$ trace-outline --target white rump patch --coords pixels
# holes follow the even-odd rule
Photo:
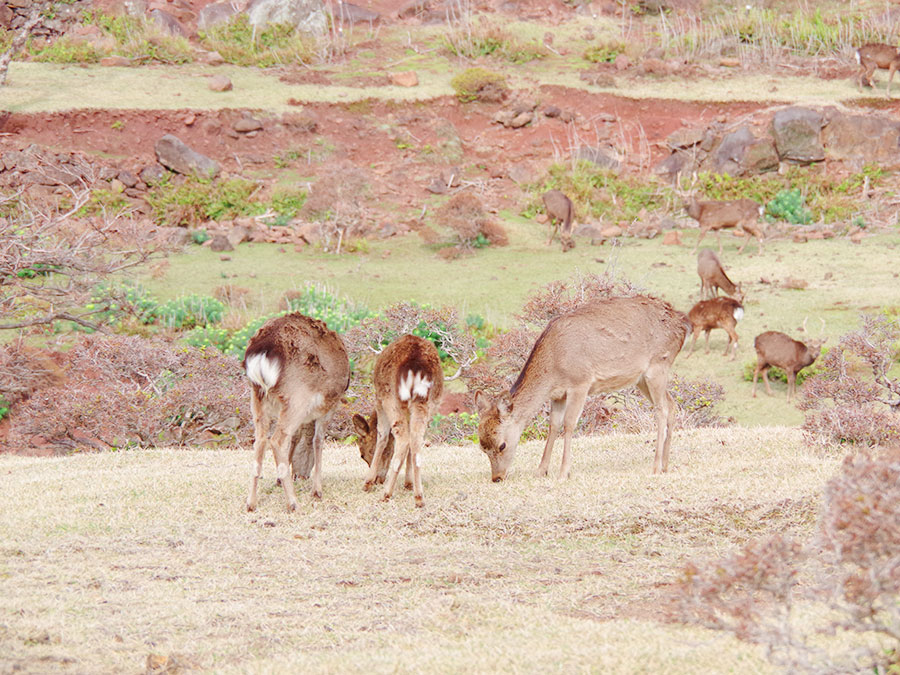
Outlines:
[[[740,321],[743,317],[744,313],[744,309],[741,307],[736,307],[733,313],[734,318],[736,321]]]
[[[265,393],[276,384],[279,378],[281,370],[281,365],[277,359],[271,359],[264,353],[258,353],[252,355],[246,362],[246,373],[248,378],[263,389]]]
[[[861,64],[861,61],[860,52],[858,48],[855,53],[855,57],[857,64]]]
[[[759,206],[758,211],[759,218],[763,216],[765,211],[765,207],[763,206]]]
[[[425,374],[420,372],[414,374],[412,370],[408,370],[406,376],[401,378],[399,385],[398,396],[401,401],[409,401],[412,397],[427,398],[432,383]]]
[[[415,466],[420,467],[421,467],[423,463],[422,454],[421,452],[417,452],[415,456]]]

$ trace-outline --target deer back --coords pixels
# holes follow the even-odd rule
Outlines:
[[[557,220],[561,222],[563,231],[568,231],[574,216],[574,207],[571,199],[562,192],[555,189],[545,192],[542,196],[543,201],[547,215],[553,220]]]
[[[722,289],[727,295],[734,295],[738,289],[736,285],[730,280],[722,267],[719,259],[715,253],[710,249],[702,249],[698,254],[698,259],[697,270],[702,282],[702,288],[710,288],[710,290],[718,288]]]
[[[760,362],[795,372],[811,364],[819,355],[821,348],[821,343],[815,346],[814,352],[802,342],[791,338],[787,335],[778,331],[767,331],[757,336],[753,342]]]
[[[381,400],[391,397],[405,404],[416,402],[425,402],[432,406],[439,403],[443,390],[443,373],[438,352],[433,343],[417,336],[407,334],[392,343],[381,352],[377,358],[373,374],[376,397]]]
[[[738,301],[732,298],[723,296],[707,300],[703,300],[695,304],[688,314],[689,320],[695,329],[709,330],[723,327],[727,325],[733,326],[743,318],[743,305]]]
[[[857,49],[856,55],[857,61],[863,68],[867,68],[872,64],[881,69],[888,69],[893,61],[896,65],[900,60],[900,50],[890,45],[879,43],[869,43]]]
[[[671,364],[683,345],[690,326],[686,316],[662,300],[646,296],[613,298],[592,302],[551,321],[536,342],[517,380],[509,392],[513,395],[525,386],[534,387],[550,397],[556,397],[573,387],[590,383],[592,392],[613,391],[634,383],[654,364]]]

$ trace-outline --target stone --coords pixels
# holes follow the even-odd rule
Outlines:
[[[681,128],[671,133],[666,139],[667,146],[671,149],[687,148],[698,144],[703,140],[705,132],[704,128],[694,127],[692,128]]]
[[[561,113],[561,109],[554,105],[548,105],[543,109],[543,113],[546,117],[551,118],[556,118],[560,117]]]
[[[605,238],[611,238],[618,237],[622,235],[624,231],[620,226],[616,225],[608,225],[610,226],[603,227],[600,231],[601,236]]]
[[[840,113],[832,117],[822,131],[822,141],[829,159],[856,161],[866,163],[880,163],[890,168],[900,165],[900,123],[894,120],[872,115],[852,115]]]
[[[235,250],[225,234],[217,233],[212,236],[209,246],[211,250],[217,252],[230,251]]]
[[[165,168],[157,163],[143,168],[140,172],[140,179],[146,184],[151,186],[162,180],[166,172]]]
[[[213,75],[207,79],[207,86],[211,91],[220,92],[230,91],[233,87],[232,81],[226,75]]]
[[[662,240],[662,245],[682,245],[680,233],[678,230],[670,230],[665,233]]]
[[[381,15],[378,12],[367,9],[355,4],[347,2],[341,2],[338,6],[337,18],[346,23],[373,23],[379,20]]]
[[[429,0],[410,0],[403,4],[396,10],[395,15],[398,18],[406,18],[421,14],[427,10],[429,6]]]
[[[156,26],[164,32],[175,37],[188,37],[188,32],[174,16],[166,11],[158,9],[154,9],[149,12],[150,19],[156,24]]]
[[[659,175],[665,177],[669,180],[674,181],[679,174],[692,169],[693,163],[686,152],[674,152],[656,165],[653,172]]]
[[[317,35],[324,35],[328,28],[328,16],[322,0],[252,0],[247,8],[246,12],[251,25],[258,28],[271,24],[289,24],[302,32]]]
[[[537,182],[539,177],[537,171],[534,166],[527,162],[518,162],[510,166],[506,174],[510,180],[518,184],[528,184]]]
[[[625,70],[631,67],[632,63],[631,59],[623,53],[619,53],[616,57],[614,63],[615,69],[620,72]]]
[[[139,181],[138,177],[129,171],[125,170],[118,173],[117,180],[121,182],[124,186],[129,188],[133,188],[137,185]]]
[[[506,126],[510,128],[520,128],[530,124],[533,120],[534,116],[532,112],[522,112],[514,116]]]
[[[777,111],[772,119],[772,131],[778,153],[782,160],[803,163],[822,161],[825,157],[824,147],[820,138],[820,134],[823,124],[823,117],[820,112],[807,108],[795,106]]]
[[[245,116],[235,121],[232,127],[236,132],[245,133],[256,131],[263,129],[263,125],[262,122],[250,116]]]
[[[131,60],[127,57],[116,55],[107,56],[100,59],[100,65],[106,67],[127,67],[131,65]]]
[[[723,136],[720,143],[710,154],[706,161],[710,170],[721,174],[726,173],[733,176],[741,175],[743,171],[743,159],[748,147],[757,140],[748,126],[744,125],[735,131]]]
[[[226,22],[237,13],[233,3],[226,1],[221,2],[215,2],[204,7],[199,12],[197,16],[197,27],[205,31],[214,26]]]
[[[155,147],[156,156],[160,164],[177,173],[186,174],[197,174],[205,177],[214,178],[221,171],[218,163],[212,159],[190,148],[174,135],[166,134],[156,142]]]
[[[392,84],[404,87],[415,87],[419,83],[416,71],[405,71],[403,72],[391,73],[390,76]]]
[[[756,174],[776,170],[779,165],[779,159],[775,144],[773,139],[767,137],[759,140],[747,146],[743,157],[741,163],[744,173],[749,174]]]
[[[234,225],[229,231],[226,236],[229,243],[232,247],[236,247],[243,242],[248,241],[250,232],[248,228],[240,225]]]
[[[198,60],[202,63],[212,66],[216,66],[224,64],[225,60],[218,51],[210,51],[206,52],[201,52],[198,57]]]
[[[581,146],[576,152],[575,159],[588,161],[600,167],[616,172],[620,171],[620,164],[618,160],[608,154],[603,149],[586,146]]]

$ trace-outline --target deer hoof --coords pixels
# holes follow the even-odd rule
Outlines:
[[[408,481],[404,483],[404,488],[408,490],[412,489],[413,487],[413,483]]]
[[[424,507],[424,498],[421,496],[416,496],[415,499],[415,507],[420,508]]]
[[[288,504],[287,508],[288,512],[292,512],[291,513],[296,511],[298,506],[297,502],[292,502]]]
[[[368,492],[370,491],[373,484],[373,482],[371,481],[366,481],[364,484],[363,488],[364,492]]]
[[[381,499],[382,502],[389,502],[391,498],[391,495],[389,494],[384,494]]]

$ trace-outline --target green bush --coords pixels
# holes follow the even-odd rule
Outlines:
[[[10,405],[6,398],[0,393],[0,421],[9,414]]]
[[[804,205],[804,201],[800,189],[797,188],[793,189],[780,191],[766,206],[766,215],[770,221],[779,219],[784,220],[793,224],[808,224],[812,219],[812,213]]]
[[[286,314],[286,311],[276,313],[254,319],[249,322],[243,327],[233,333],[225,345],[223,350],[225,354],[233,356],[239,359],[243,358],[245,352],[250,339],[261,326],[267,321],[272,318]]]
[[[619,53],[624,52],[624,45],[620,43],[611,43],[603,45],[595,45],[587,48],[583,54],[583,58],[591,63],[614,62]]]
[[[255,182],[238,178],[221,181],[215,181],[193,177],[187,178],[182,181],[176,181],[167,176],[148,191],[145,198],[151,208],[154,219],[157,223],[173,226],[194,226],[210,219],[217,220],[232,218],[243,215],[257,215],[265,211],[265,205],[250,199],[258,187]]]
[[[500,101],[508,91],[508,86],[504,75],[492,72],[480,67],[470,68],[455,76],[450,82],[460,102],[471,102],[476,100],[491,101]]]
[[[70,64],[75,63],[98,63],[107,53],[99,50],[86,41],[74,39],[63,36],[44,48],[32,52],[33,60],[38,62]]]
[[[191,294],[167,302],[159,306],[156,312],[157,316],[157,322],[166,327],[179,330],[192,328],[220,322],[225,312],[225,305],[215,298]]]
[[[189,345],[198,348],[214,347],[220,351],[225,352],[231,339],[231,334],[227,329],[219,327],[206,325],[197,327],[187,332],[183,339]]]
[[[373,314],[368,307],[350,301],[345,298],[339,298],[324,288],[311,285],[303,289],[300,294],[288,299],[288,306],[291,311],[298,311],[307,316],[324,321],[328,327],[338,333],[343,333]]]

